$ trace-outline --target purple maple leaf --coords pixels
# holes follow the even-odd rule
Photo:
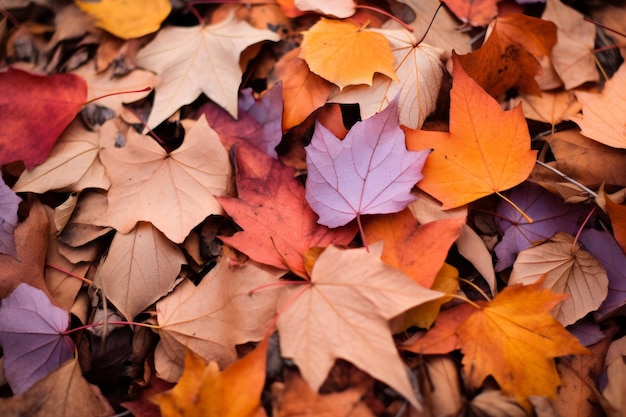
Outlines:
[[[510,204],[504,201],[499,204],[496,210],[499,216],[496,220],[503,234],[502,240],[495,246],[495,252],[498,258],[495,270],[500,271],[512,266],[519,252],[532,246],[534,242],[549,238],[559,231],[575,235],[580,224],[590,210],[589,206],[577,204],[565,204],[561,198],[552,194],[535,184],[526,182],[512,190],[508,197],[532,219],[534,223],[528,223],[522,215]]]
[[[15,395],[22,394],[38,381],[73,357],[74,351],[74,344],[70,338],[62,333],[67,329],[69,321],[69,314],[52,303],[43,291],[22,282],[10,295],[1,300],[0,311],[0,343],[4,352],[4,370],[6,378]]]
[[[5,254],[17,258],[17,255],[14,236],[14,230],[18,222],[18,207],[21,200],[5,183],[1,175],[0,176],[0,254]]]
[[[430,151],[410,151],[406,149],[404,132],[399,127],[396,99],[386,109],[366,120],[355,124],[343,140],[339,140],[326,128],[318,122],[310,145],[305,148],[308,173],[306,184],[306,200],[319,217],[318,223],[332,228],[345,225],[356,217],[363,214],[382,214],[399,212],[417,198],[410,192],[413,186],[423,178],[422,169]]]
[[[215,103],[210,102],[202,106],[198,111],[197,116],[204,114],[209,124],[218,134],[223,142],[228,148],[238,141],[242,141],[252,144],[274,159],[279,159],[275,149],[282,139],[282,115],[283,111],[282,90],[280,82],[259,99],[255,100],[250,89],[242,90],[238,105],[238,119],[234,119],[229,113]]]
[[[591,229],[585,229],[580,237],[580,242],[585,246],[583,247],[598,260],[606,270],[609,282],[608,294],[599,308],[594,314],[595,319],[599,321],[604,319],[616,313],[618,309],[626,305],[626,256],[611,234],[607,232]]]

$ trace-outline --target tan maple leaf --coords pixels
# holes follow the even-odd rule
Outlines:
[[[266,40],[278,41],[279,37],[276,33],[266,30],[256,29],[246,22],[238,20],[232,12],[225,20],[213,25],[204,25],[189,27],[166,27],[160,30],[155,39],[137,54],[136,65],[156,72],[162,78],[156,89],[153,108],[147,122],[148,127],[155,127],[174,113],[182,106],[190,103],[203,93],[230,113],[233,117],[237,118],[238,104],[237,94],[242,75],[239,63],[240,54],[250,45]]]
[[[138,221],[149,221],[171,240],[180,244],[193,228],[209,215],[222,213],[221,207],[213,196],[226,196],[231,174],[231,166],[226,152],[216,132],[208,126],[206,119],[203,115],[197,122],[185,121],[186,134],[182,146],[168,154],[152,137],[141,135],[130,128],[126,138],[126,146],[117,149],[114,144],[109,144],[100,151],[100,156],[111,178],[112,184],[108,194],[108,209],[104,219],[98,225],[111,226],[122,233],[129,233]]]
[[[442,293],[427,289],[414,282],[402,272],[383,263],[380,258],[383,249],[381,242],[369,246],[370,253],[364,248],[342,250],[332,245],[325,249],[314,264],[310,282],[306,282],[304,288],[294,288],[284,292],[278,302],[284,309],[278,319],[282,355],[294,359],[304,378],[314,390],[318,390],[334,363],[335,359],[342,358],[389,385],[406,398],[417,408],[421,408],[407,376],[406,368],[395,347],[388,323],[389,319],[417,305],[441,297]]]

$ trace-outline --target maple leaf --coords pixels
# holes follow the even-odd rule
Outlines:
[[[585,16],[557,0],[547,0],[542,19],[555,23],[557,28],[558,41],[554,46],[551,52],[551,63],[559,77],[563,82],[566,89],[570,90],[589,81],[598,81],[599,77],[594,56],[594,47],[596,32],[596,26],[592,23],[585,20]]]
[[[462,22],[470,24],[472,26],[483,26],[489,24],[498,13],[497,3],[501,0],[442,0],[448,7]]]
[[[356,233],[355,225],[333,230],[317,224],[317,216],[305,201],[305,189],[295,176],[295,170],[253,149],[242,146],[237,149],[236,157],[238,198],[218,198],[218,202],[243,230],[231,237],[221,236],[221,240],[246,254],[256,261],[279,268],[287,269],[304,278],[308,277],[304,265],[303,255],[312,247],[325,247],[332,244],[347,245],[353,238]]]
[[[282,92],[284,105],[282,130],[287,130],[302,123],[312,112],[325,104],[330,93],[333,87],[333,84],[311,71],[305,60],[299,57],[300,52],[300,48],[296,48],[283,56],[277,63],[275,69],[276,76],[282,81]]]
[[[227,153],[220,141],[217,133],[208,126],[206,118],[202,117],[196,122],[187,121],[183,122],[186,132],[183,144],[169,154],[151,138],[140,134],[130,129],[126,137],[126,145],[119,149],[113,144],[107,144],[100,152],[100,157],[108,172],[112,183],[108,193],[108,209],[105,217],[98,225],[111,226],[122,233],[129,233],[138,221],[149,221],[175,243],[181,243],[193,228],[211,214],[219,214],[223,211],[214,196],[226,195],[231,173],[231,168]]]
[[[18,223],[18,215],[17,213],[19,205],[22,200],[5,184],[4,179],[0,175],[0,254],[8,255],[17,259],[17,254],[14,231]]]
[[[305,60],[312,72],[337,85],[342,89],[348,85],[366,84],[371,86],[373,79],[374,73],[380,73],[396,81],[397,79],[393,65],[394,59],[388,40],[381,34],[361,27],[351,22],[322,18],[303,34],[300,57]]]
[[[185,349],[189,349],[203,357],[206,361],[213,360],[223,367],[233,362],[236,358],[235,345],[260,340],[274,318],[276,301],[281,289],[268,289],[250,294],[251,291],[264,285],[276,283],[284,271],[260,265],[250,261],[245,264],[230,266],[235,260],[232,255],[224,254],[218,259],[218,263],[203,279],[197,287],[190,280],[185,280],[172,292],[158,302],[156,306],[160,340],[155,352],[155,366],[160,378],[170,381],[176,380],[180,375],[179,363],[183,361]]]
[[[101,128],[99,132],[93,132],[86,129],[81,121],[76,118],[63,133],[52,149],[47,159],[41,164],[30,170],[25,170],[20,176],[13,188],[18,192],[28,191],[42,194],[50,190],[63,191],[81,191],[86,188],[95,188],[108,189],[111,183],[106,171],[99,158],[101,136],[114,135],[117,131],[115,121],[108,121]]]
[[[4,354],[4,360],[3,367],[5,376],[13,392],[17,395],[24,393],[38,381],[65,362],[73,357],[75,348],[71,339],[63,334],[69,325],[69,314],[53,304],[44,292],[23,282],[17,286],[13,292],[3,299],[0,308],[0,341]]]
[[[206,416],[235,417],[254,417],[261,406],[260,399],[266,376],[266,359],[269,341],[266,336],[253,351],[229,366],[221,373],[216,362],[212,361],[207,365],[202,358],[188,350],[185,357],[185,370],[176,386],[171,390],[153,396],[152,400],[160,406],[163,417],[202,417]]]
[[[45,161],[51,149],[63,131],[71,122],[84,104],[87,96],[87,85],[81,77],[73,74],[56,74],[48,76],[36,75],[10,67],[6,72],[0,72],[0,89],[3,93],[0,102],[0,165],[15,161],[22,160],[27,168],[31,169],[35,166]]]
[[[66,362],[33,385],[29,390],[21,394],[8,398],[0,398],[0,406],[4,416],[9,417],[27,416],[32,417],[62,417],[75,416],[108,417],[116,413],[102,396],[96,393],[97,389],[86,381],[83,376],[79,361],[75,359]]]
[[[97,269],[93,284],[96,288],[102,289],[108,300],[112,302],[127,320],[131,320],[146,308],[171,291],[181,279],[177,279],[182,264],[186,264],[185,257],[180,249],[149,223],[139,222],[132,231],[127,234],[116,233],[105,257]]]
[[[532,17],[519,14],[511,14],[496,19],[490,36],[480,48],[474,52],[457,57],[467,74],[492,96],[500,99],[508,89],[515,87],[522,93],[540,95],[541,91],[534,77],[542,71],[539,59],[543,56],[549,55],[552,48],[557,43],[557,29],[554,23]]]
[[[509,280],[509,285],[533,283],[544,277],[542,287],[549,288],[555,292],[567,294],[571,296],[558,305],[552,313],[564,326],[574,323],[590,312],[598,309],[606,297],[608,290],[608,280],[606,272],[600,263],[589,252],[582,250],[571,235],[564,233],[557,233],[546,242],[520,252],[514,264]]]
[[[536,151],[530,150],[530,137],[521,106],[509,111],[503,111],[495,100],[481,89],[475,81],[470,78],[461,66],[457,57],[453,55],[453,87],[451,91],[450,120],[450,133],[405,129],[407,148],[411,150],[434,148],[424,167],[424,178],[416,185],[442,202],[444,210],[461,206],[483,197],[512,187],[519,184],[527,178],[535,165]]]
[[[536,242],[551,238],[555,233],[560,232],[575,234],[580,226],[580,220],[588,213],[588,206],[565,204],[561,199],[535,184],[527,182],[512,190],[508,198],[534,221],[530,223],[513,206],[505,202],[501,202],[496,209],[496,222],[503,234],[502,238],[495,248],[495,252],[498,258],[495,269],[501,271],[511,266],[516,258],[518,253],[525,249],[529,248]]]
[[[102,0],[95,2],[84,0],[75,0],[75,4],[82,10],[95,18],[97,26],[120,38],[125,39],[137,38],[154,32],[159,29],[161,24],[169,14],[171,10],[171,2],[167,0]]]
[[[244,21],[239,21],[232,12],[225,20],[215,24],[190,27],[166,27],[160,30],[155,39],[138,53],[136,59],[137,65],[156,72],[161,78],[161,82],[157,85],[153,107],[147,122],[148,127],[154,128],[169,117],[182,106],[190,103],[203,93],[230,113],[233,117],[237,118],[237,93],[242,75],[239,65],[240,53],[250,45],[266,40],[279,41],[278,35],[268,30],[258,30]]]
[[[331,245],[323,251],[314,264],[310,282],[304,283],[304,287],[285,291],[278,300],[284,309],[279,317],[277,325],[280,334],[281,352],[285,357],[294,358],[305,380],[317,391],[337,358],[344,359],[389,385],[411,402],[416,408],[420,408],[407,377],[405,367],[397,352],[389,329],[388,320],[414,306],[441,297],[442,293],[426,289],[415,283],[403,273],[381,262],[382,244],[370,244],[369,252],[364,248],[342,250]]]
[[[314,11],[322,14],[334,16],[340,18],[346,18],[351,16],[355,13],[356,7],[354,0],[294,0],[293,3],[300,11]]]
[[[434,221],[426,224],[420,225],[408,209],[396,213],[382,216],[373,216],[365,221],[363,227],[366,240],[370,242],[384,240],[384,247],[381,259],[388,265],[399,269],[419,284],[427,288],[431,287],[448,254],[450,248],[459,235],[461,225],[465,223],[465,218],[457,218]]]
[[[599,94],[590,92],[580,91],[575,92],[576,97],[582,105],[582,115],[569,118],[581,128],[581,133],[585,136],[603,144],[616,148],[626,148],[626,133],[623,127],[626,123],[626,115],[622,112],[615,110],[621,108],[626,99],[626,95],[622,87],[626,81],[626,64],[622,64],[614,74],[612,78],[605,83],[603,91]]]
[[[329,101],[343,103],[359,103],[362,119],[366,119],[379,112],[398,95],[399,119],[400,124],[413,128],[420,128],[423,124],[426,117],[435,110],[437,98],[443,75],[443,66],[441,62],[439,50],[422,43],[418,45],[414,35],[405,30],[372,30],[384,35],[390,43],[392,52],[395,58],[394,65],[398,81],[393,80],[386,76],[379,74],[375,75],[371,86],[351,86],[344,88],[340,93],[329,96]]]
[[[306,147],[308,174],[306,182],[306,199],[315,212],[320,216],[318,223],[331,227],[341,226],[364,214],[381,214],[402,211],[415,197],[409,191],[422,177],[421,170],[430,151],[411,152],[406,149],[403,133],[398,124],[397,102],[393,101],[387,108],[369,119],[354,125],[343,140],[338,139],[318,121],[310,145]]]

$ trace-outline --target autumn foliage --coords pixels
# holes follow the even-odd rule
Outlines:
[[[624,106],[626,7],[567,6],[578,2],[493,0],[313,1],[216,2],[151,0],[50,1],[8,0],[0,5],[0,395],[0,416],[111,416],[129,413],[137,417],[228,416],[562,416],[623,415],[626,290],[626,139]]]

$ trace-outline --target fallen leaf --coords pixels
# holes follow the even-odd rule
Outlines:
[[[546,6],[541,18],[552,22],[556,25],[558,39],[550,54],[552,64],[559,77],[564,83],[565,89],[570,90],[585,83],[598,81],[599,76],[594,55],[594,47],[596,32],[596,25],[584,20],[585,16],[574,9],[567,6],[558,0],[546,0]]]
[[[599,194],[604,197],[606,207],[606,211],[609,216],[613,230],[613,234],[617,242],[626,254],[626,207],[613,201],[602,189]]]
[[[395,267],[403,272],[417,283],[427,288],[431,287],[448,254],[450,248],[459,235],[461,225],[465,223],[465,218],[456,218],[435,221],[420,225],[412,214],[410,210],[405,209],[397,213],[381,216],[373,216],[364,221],[363,227],[365,238],[368,242],[384,241],[384,247],[381,259],[385,264]]]
[[[331,417],[374,417],[373,413],[362,400],[363,392],[357,388],[350,388],[344,391],[321,395],[311,389],[304,379],[295,372],[288,372],[286,375],[284,388],[278,393],[273,392],[273,408],[278,410],[277,417],[301,417],[308,416]]]
[[[22,282],[14,291],[2,300],[0,307],[0,341],[4,354],[4,374],[14,394],[19,395],[25,393],[38,381],[73,357],[75,347],[71,339],[63,334],[69,326],[69,313],[52,304],[45,292]]]
[[[440,356],[424,356],[425,376],[423,376],[420,385],[426,411],[433,416],[452,416],[461,414],[464,405],[464,399],[461,393],[461,384],[458,366],[452,357]]]
[[[459,22],[449,10],[444,7],[439,9],[441,2],[438,0],[398,0],[402,3],[409,5],[415,13],[415,20],[409,24],[419,36],[425,34],[422,43],[430,45],[442,51],[442,60],[449,61],[453,50],[458,54],[465,54],[472,51],[469,33],[459,30]],[[396,29],[400,28],[399,23],[390,18],[383,26],[383,28],[392,29]]]
[[[27,219],[17,225],[14,231],[15,242],[17,257],[4,254],[0,254],[0,298],[7,297],[20,283],[26,283],[45,292],[49,297],[50,294],[46,286],[43,274],[47,249],[49,225],[45,211],[42,204],[37,201],[31,206]]]
[[[472,399],[468,406],[470,412],[481,417],[497,417],[501,416],[514,417],[525,417],[529,415],[514,399],[506,395],[501,390],[491,389],[483,391],[478,395]]]
[[[282,130],[287,130],[302,123],[313,111],[323,106],[331,92],[333,84],[311,71],[305,60],[299,57],[300,49],[296,48],[283,56],[277,63],[275,69],[276,76],[282,83],[282,92],[284,105]]]
[[[451,91],[450,120],[450,133],[416,130],[405,128],[407,148],[411,150],[434,148],[424,167],[424,177],[417,186],[442,202],[444,210],[458,207],[488,195],[513,187],[526,179],[535,165],[536,151],[530,150],[530,137],[521,106],[509,111],[503,111],[495,100],[487,94],[465,73],[456,56],[453,56],[454,69],[453,73],[454,83]]]
[[[180,249],[149,223],[139,222],[132,231],[127,234],[116,233],[106,255],[97,270],[93,282],[93,286],[102,290],[106,296],[115,306],[127,320],[133,320],[135,316],[162,297],[172,291],[179,281],[178,276],[182,265],[186,263],[185,257]]]
[[[346,245],[353,239],[356,232],[356,225],[332,230],[317,223],[317,216],[305,201],[305,189],[295,176],[295,170],[253,149],[241,146],[237,150],[236,158],[238,198],[221,197],[218,201],[224,209],[243,230],[231,237],[221,236],[221,240],[246,254],[256,261],[279,268],[289,270],[306,279],[303,256],[312,247],[325,247],[332,244]]]
[[[110,404],[106,402],[96,387],[89,384],[83,376],[78,360],[69,360],[36,383],[27,391],[22,394],[7,398],[0,398],[0,406],[4,417],[19,417],[28,415],[30,417],[66,417],[75,416],[108,417],[115,413]]]
[[[294,4],[300,11],[314,11],[322,14],[334,16],[340,18],[346,18],[352,16],[355,12],[356,8],[355,2],[352,0],[294,0]]]
[[[509,285],[534,283],[543,278],[542,288],[548,288],[557,293],[562,293],[570,296],[552,310],[552,315],[565,326],[575,323],[589,312],[597,310],[607,296],[608,288],[608,278],[606,272],[600,263],[589,252],[582,250],[571,235],[564,233],[557,233],[546,242],[520,252],[514,264],[509,280]]]
[[[329,101],[341,103],[358,103],[361,113],[361,118],[366,119],[381,111],[397,96],[399,112],[399,124],[415,129],[420,128],[423,124],[426,117],[434,111],[443,75],[443,65],[440,58],[441,54],[439,50],[424,43],[417,44],[417,40],[413,34],[405,30],[378,30],[372,29],[373,32],[383,34],[390,43],[392,52],[395,58],[394,67],[398,81],[393,80],[386,76],[379,74],[375,75],[371,86],[360,85],[347,87],[329,97]]]
[[[388,40],[381,34],[359,26],[349,21],[333,20],[322,18],[316,24],[303,33],[300,57],[305,60],[312,72],[337,85],[342,89],[349,85],[367,84],[372,85],[374,74],[379,73],[397,81],[397,78],[393,67],[394,59]]]
[[[100,152],[100,157],[108,172],[112,184],[108,194],[108,209],[105,219],[96,224],[104,226],[111,226],[122,233],[129,233],[139,221],[148,221],[165,234],[167,238],[180,244],[194,227],[211,214],[222,214],[222,209],[214,197],[226,195],[231,173],[231,168],[227,153],[220,141],[217,133],[208,126],[206,118],[202,117],[196,122],[188,121],[182,124],[186,130],[184,141],[180,147],[168,154],[152,137],[142,135],[130,129],[126,137],[126,145],[119,149],[113,144],[106,144]]]
[[[542,283],[538,282],[527,286],[516,285],[507,287],[488,303],[483,305],[465,320],[459,328],[458,335],[462,345],[463,363],[467,383],[474,387],[479,387],[488,375],[492,375],[504,393],[513,394],[519,403],[528,408],[527,398],[534,395],[553,397],[560,382],[553,358],[573,354],[585,354],[589,352],[547,312],[567,297],[541,288]]]
[[[75,4],[82,10],[96,19],[96,26],[101,28],[114,35],[120,38],[125,39],[137,38],[154,32],[159,29],[161,24],[169,14],[171,10],[171,4],[169,0],[99,0],[95,2],[87,0],[75,0]]]
[[[553,125],[553,126],[563,121],[567,120],[572,116],[576,115],[581,109],[580,103],[576,99],[573,91],[566,90],[554,91],[556,92],[546,91],[542,91],[541,96],[529,95],[524,94],[510,100],[510,106],[514,107],[521,103],[526,118],[539,121]],[[563,132],[557,132],[554,134],[559,134]]]
[[[626,125],[626,115],[621,112],[617,112],[614,110],[620,108],[626,100],[626,94],[622,87],[626,81],[626,65],[622,64],[614,74],[612,78],[605,83],[602,93],[597,93],[581,91],[575,91],[576,98],[582,105],[582,115],[569,118],[581,128],[581,133],[585,136],[603,144],[616,148],[626,148],[626,131],[623,126]]]
[[[171,390],[154,396],[153,401],[159,404],[163,417],[201,417],[205,416],[236,417],[254,417],[261,406],[260,400],[266,376],[266,359],[269,339],[265,337],[254,350],[221,372],[216,362],[212,360],[207,366],[202,358],[188,351],[185,360],[185,370],[177,386]]]
[[[331,245],[323,251],[314,264],[310,282],[304,282],[302,287],[284,291],[279,300],[279,308],[282,312],[276,324],[279,330],[282,356],[294,359],[304,378],[315,391],[319,389],[336,359],[341,358],[368,372],[373,377],[389,385],[408,400],[415,408],[421,409],[408,379],[404,364],[398,355],[388,325],[389,319],[414,306],[441,297],[441,293],[421,287],[401,272],[384,264],[380,259],[382,244],[371,244],[368,252],[365,248],[342,250]]]
[[[15,194],[5,183],[3,178],[0,175],[0,254],[10,256],[14,258],[18,257],[14,235],[14,230],[18,223],[18,208],[22,199]]]
[[[522,93],[540,95],[541,91],[534,77],[542,72],[539,58],[549,55],[552,48],[557,43],[557,29],[554,23],[529,16],[518,14],[512,14],[496,18],[491,34],[479,49],[466,55],[458,56],[459,61],[469,77],[476,81],[482,88],[497,99],[502,98],[507,90],[514,87]]]
[[[158,302],[156,306],[160,340],[155,352],[155,366],[160,378],[173,382],[180,377],[181,371],[179,365],[184,359],[185,349],[189,349],[198,354],[208,361],[216,361],[222,368],[233,362],[236,358],[235,345],[260,340],[274,318],[276,302],[281,290],[276,284],[283,271],[257,264],[251,261],[237,266],[228,266],[235,260],[227,254],[220,257],[217,264],[203,279],[197,287],[190,280],[185,280],[172,292]],[[272,284],[277,287],[273,289],[269,288],[250,294],[251,291],[263,286]]]
[[[560,198],[548,192],[542,188],[532,183],[525,183],[513,189],[509,195],[509,199],[534,220],[530,224],[520,213],[506,202],[501,202],[496,209],[496,222],[503,235],[500,242],[495,246],[495,252],[498,258],[495,269],[501,271],[513,265],[518,253],[530,247],[536,242],[551,238],[555,233],[560,232],[575,234],[581,224],[582,219],[588,214],[590,207],[581,205],[564,204]]]
[[[283,104],[281,98],[281,85],[277,84],[260,99],[254,100],[252,89],[246,89],[241,92],[238,110],[238,119],[234,119],[230,114],[213,102],[206,103],[199,109],[197,114],[205,116],[210,127],[216,131],[226,148],[230,149],[236,144],[241,143],[254,146],[273,158],[279,159],[275,149],[279,144],[282,137],[282,122]]]
[[[600,307],[594,314],[595,318],[599,321],[603,320],[616,313],[622,307],[626,304],[626,256],[611,234],[607,232],[590,229],[585,229],[581,235],[580,240],[586,249],[597,259],[601,262],[607,273],[609,281],[608,290],[608,294]]]
[[[497,3],[501,0],[443,0],[447,7],[463,22],[473,26],[484,26],[488,24],[497,16],[498,12]]]
[[[76,118],[64,132],[55,144],[46,160],[31,170],[26,170],[22,173],[13,189],[18,192],[33,192],[41,194],[51,190],[60,191],[81,191],[85,188],[93,188],[108,189],[111,183],[103,165],[99,160],[100,142],[100,136],[113,134],[117,131],[114,121],[109,121],[101,128],[100,132],[93,132],[86,129],[81,121]]]
[[[136,65],[155,72],[162,78],[156,89],[153,107],[147,122],[149,128],[154,128],[169,117],[183,105],[192,103],[202,92],[230,113],[233,117],[237,118],[237,93],[242,75],[239,65],[240,54],[250,45],[266,40],[279,41],[278,35],[268,30],[258,30],[244,21],[238,21],[232,12],[224,21],[211,25],[203,25],[188,27],[179,27],[169,26],[160,30],[153,41],[139,51],[136,58]]]
[[[87,95],[87,85],[81,77],[73,74],[56,74],[48,76],[36,75],[10,67],[6,72],[0,72],[0,89],[3,93],[0,106],[0,165],[15,161],[22,160],[28,170],[45,161],[51,149],[63,131],[71,122],[85,103]]]
[[[606,400],[611,408],[611,410],[603,410],[611,417],[621,416],[626,408],[626,398],[624,394],[626,391],[626,364],[623,357],[626,356],[626,338],[622,337],[612,343],[607,354],[607,360],[605,366],[605,370],[607,377],[608,383],[602,391],[602,395]]]
[[[398,124],[397,103],[394,101],[380,113],[362,122],[355,124],[343,140],[339,140],[327,129],[318,122],[310,145],[306,147],[308,174],[306,184],[306,199],[315,212],[320,216],[318,222],[329,227],[336,227],[344,225],[363,214],[380,214],[400,211],[416,198],[409,191],[422,177],[421,170],[430,151],[411,152],[406,149],[403,133]]]

